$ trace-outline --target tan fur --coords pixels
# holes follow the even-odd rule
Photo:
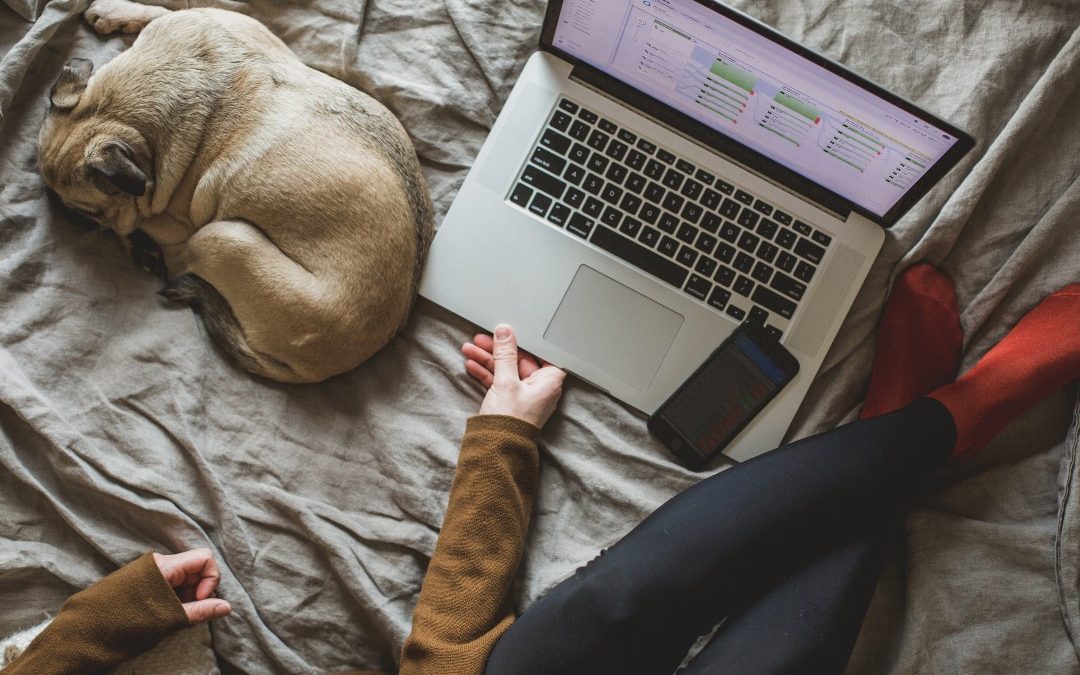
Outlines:
[[[125,235],[141,228],[163,247],[174,298],[213,307],[213,289],[224,298],[216,321],[238,325],[217,331],[204,311],[203,318],[220,343],[246,367],[261,375],[287,382],[315,382],[353,368],[383,346],[406,322],[432,230],[431,206],[413,148],[397,120],[375,100],[305,65],[257,20],[215,8],[173,12],[120,0],[96,0],[84,16],[99,32],[143,30],[133,46],[91,75],[80,95],[77,66],[58,80],[40,137],[40,165],[47,184],[72,208]],[[182,283],[191,274],[212,285]],[[145,192],[137,192],[140,174],[146,177]]]

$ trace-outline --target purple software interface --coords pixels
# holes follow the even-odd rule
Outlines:
[[[959,139],[734,21],[691,0],[564,0],[554,37],[554,46],[722,133],[879,216],[884,215]]]

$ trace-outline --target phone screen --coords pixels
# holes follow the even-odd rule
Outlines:
[[[695,451],[703,457],[708,457],[727,444],[731,439],[791,377],[746,335],[740,332],[689,380],[676,397],[669,401],[660,416],[694,446]]]

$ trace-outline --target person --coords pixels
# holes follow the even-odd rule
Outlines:
[[[969,371],[957,380],[961,337],[952,283],[932,266],[920,265],[899,276],[883,315],[867,400],[859,421],[785,446],[706,479],[670,499],[607,551],[547,592],[517,618],[508,597],[521,558],[538,476],[540,430],[557,406],[565,374],[518,351],[511,327],[499,326],[493,336],[479,335],[463,347],[466,371],[487,389],[478,417],[469,418],[441,532],[418,598],[411,632],[402,649],[401,674],[672,673],[682,662],[692,644],[715,628],[715,635],[680,673],[842,672],[877,580],[881,528],[913,485],[947,462],[969,459],[1011,420],[1045,396],[1080,377],[1080,284],[1069,286],[1042,301]],[[55,635],[27,649],[48,652],[59,638]]]

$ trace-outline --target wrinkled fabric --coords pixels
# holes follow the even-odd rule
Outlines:
[[[0,23],[0,635],[37,623],[72,593],[145,551],[213,546],[222,565],[221,592],[235,612],[211,627],[217,652],[244,671],[295,673],[395,666],[428,559],[433,552],[466,418],[477,410],[480,394],[463,372],[458,347],[476,327],[422,300],[405,332],[365,366],[320,385],[288,386],[257,380],[223,359],[191,312],[159,301],[160,282],[133,266],[110,233],[82,228],[49,205],[36,166],[36,138],[50,86],[69,57],[91,58],[99,67],[125,48],[131,37],[98,37],[78,18],[88,0],[3,0]],[[957,283],[968,367],[1044,295],[1080,277],[1080,6],[1073,2],[914,0],[900,4],[861,0],[741,0],[734,5],[970,131],[979,146],[893,229],[788,436],[795,439],[853,418],[867,385],[877,320],[892,277],[914,261],[938,263]],[[1020,418],[975,461],[942,473],[910,502],[849,669],[851,673],[1080,672],[1073,639],[1080,634],[1076,385]],[[308,63],[380,98],[399,116],[416,145],[441,220],[539,34],[543,2],[303,0],[241,3],[214,2],[260,18]],[[634,412],[585,385],[571,380],[560,410],[545,429],[539,493],[514,600],[520,610],[698,477],[676,465]]]

